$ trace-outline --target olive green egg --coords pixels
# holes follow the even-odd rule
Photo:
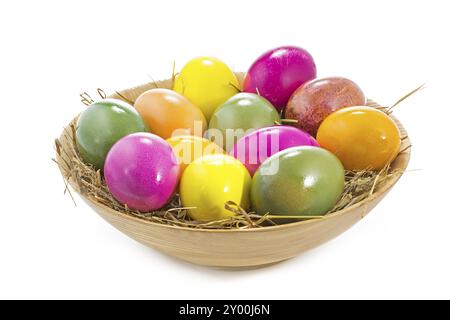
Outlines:
[[[270,126],[280,122],[280,117],[278,112],[272,104],[264,98],[256,94],[250,93],[238,93],[229,99],[215,110],[209,122],[208,137],[225,150],[230,151],[238,139],[242,137],[251,130],[257,129]]]
[[[87,163],[92,165],[97,169],[103,169],[104,162],[107,155],[113,144],[123,137],[136,132],[143,132],[148,131],[146,126],[143,120],[134,107],[125,102],[115,99],[105,99],[92,104],[79,116],[76,127],[76,140],[79,153],[82,159]]]
[[[345,175],[343,166],[337,157],[327,150],[317,147],[302,146],[286,149],[272,156],[263,162],[255,174],[252,181],[251,196],[253,208],[259,215],[267,214],[285,216],[310,216],[323,215],[333,208],[343,192]]]

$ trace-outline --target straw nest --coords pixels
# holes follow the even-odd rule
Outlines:
[[[279,217],[268,214],[264,216],[257,215],[252,211],[247,212],[234,203],[230,202],[224,204],[225,208],[235,213],[234,217],[224,220],[205,222],[193,221],[187,213],[187,209],[182,207],[179,195],[175,194],[168,204],[159,210],[145,213],[130,209],[116,200],[109,191],[100,170],[95,170],[91,165],[84,163],[80,157],[76,147],[76,117],[65,129],[60,138],[55,140],[57,159],[53,159],[59,166],[65,178],[65,193],[69,194],[75,202],[69,188],[69,184],[84,197],[91,201],[99,203],[119,212],[153,222],[168,225],[193,228],[208,229],[235,229],[260,228],[266,226],[282,224],[290,221],[302,219],[320,219],[324,217],[297,218],[293,217]],[[345,187],[340,199],[332,210],[328,214],[336,212],[352,206],[368,198],[394,176],[403,173],[398,170],[391,170],[389,165],[380,171],[345,171]],[[423,87],[419,87],[402,98],[390,107],[383,107],[369,100],[368,105],[383,111],[390,115],[393,107]],[[89,105],[93,100],[87,95],[82,93],[82,101]],[[115,96],[133,104],[133,99],[127,98],[117,92]],[[412,146],[406,145],[399,153],[405,151]],[[99,94],[104,97],[104,93],[100,89]],[[151,87],[157,87],[156,83]],[[408,138],[404,136],[402,140]]]

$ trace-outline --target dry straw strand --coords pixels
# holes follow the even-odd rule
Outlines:
[[[391,114],[394,108],[407,99],[413,95],[421,90],[425,89],[426,87],[425,83],[421,85],[413,90],[402,97],[389,107],[387,108],[385,112],[388,114]]]
[[[150,77],[151,82],[155,88],[159,88],[159,85],[158,84],[150,74],[148,74],[149,79]]]
[[[84,92],[80,94],[81,102],[87,106],[90,106],[93,102],[94,104],[94,100],[91,97],[87,92]]]
[[[119,91],[115,91],[116,94],[122,99],[132,105],[134,105],[135,102],[131,100],[126,97],[121,93]]]
[[[97,92],[98,94],[101,98],[102,99],[106,99],[107,96],[104,90],[100,88],[97,88]]]

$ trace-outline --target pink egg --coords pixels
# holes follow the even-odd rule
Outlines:
[[[261,56],[252,64],[245,77],[243,87],[243,92],[257,93],[268,100],[280,111],[286,104],[292,93],[302,84],[316,77],[316,67],[312,56],[305,50],[301,48],[292,46],[284,46],[268,51]]]
[[[314,146],[318,147],[319,145],[315,139],[307,133],[294,127],[288,126],[272,126],[270,127],[262,128],[254,131],[241,138],[235,145],[230,154],[242,162],[247,168],[251,175],[257,170],[262,162],[271,156],[285,149],[298,146]]]
[[[118,201],[132,209],[146,212],[158,209],[164,206],[171,198],[176,188],[179,178],[180,168],[172,149],[168,143],[163,139],[151,133],[134,133],[123,138],[113,145],[106,158],[104,169],[104,174],[107,186],[112,194]]]

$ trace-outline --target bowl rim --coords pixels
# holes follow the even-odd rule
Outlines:
[[[246,232],[269,232],[284,229],[294,228],[305,225],[316,223],[335,218],[343,215],[358,208],[365,206],[383,196],[392,188],[401,177],[407,168],[411,155],[411,148],[408,148],[397,155],[392,163],[398,161],[401,156],[403,158],[399,167],[400,171],[389,179],[384,185],[367,198],[344,209],[325,215],[321,218],[315,219],[311,219],[279,225],[256,228],[234,229],[207,229],[187,227],[157,223],[115,210],[103,204],[96,202],[80,193],[77,187],[73,184],[72,179],[68,178],[68,183],[72,188],[83,200],[112,214],[135,222],[141,224],[174,230],[183,230],[189,232],[225,233]],[[411,145],[410,140],[406,130],[400,121],[394,115],[389,115],[396,124],[400,132],[406,135],[407,138],[402,141],[402,145]],[[60,157],[57,153],[58,165],[59,169],[65,180],[64,170],[61,165]],[[64,135],[64,129],[60,138],[60,141]],[[77,116],[71,121],[74,121],[79,117]]]

